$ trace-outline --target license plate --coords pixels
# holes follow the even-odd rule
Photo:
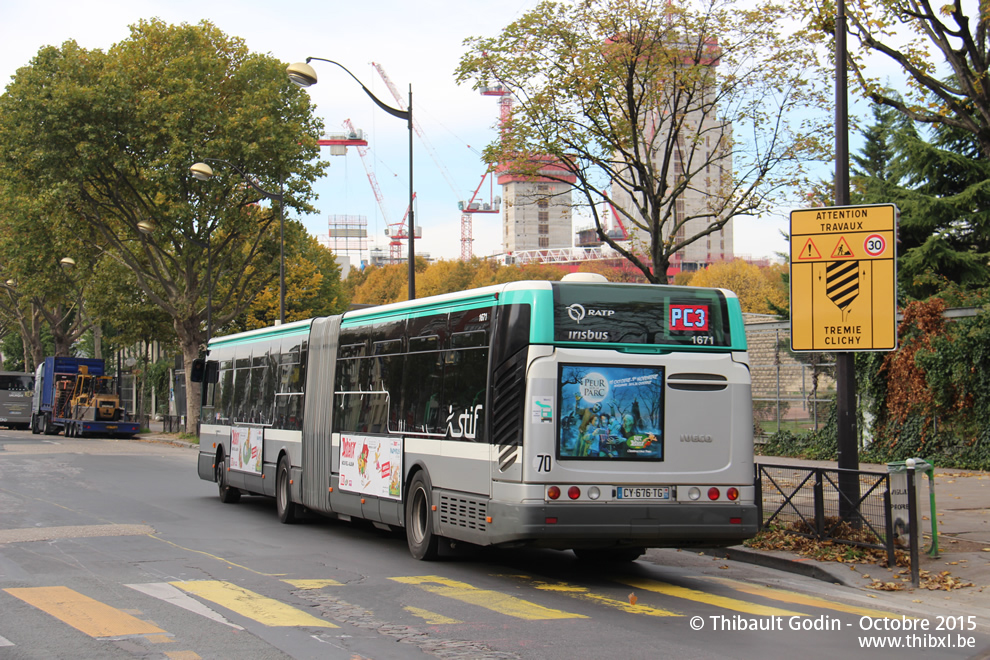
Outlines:
[[[670,487],[622,487],[618,489],[618,499],[653,500],[668,500],[670,497]]]
[[[115,430],[119,427],[116,425],[107,425],[106,429],[107,428],[109,430]]]

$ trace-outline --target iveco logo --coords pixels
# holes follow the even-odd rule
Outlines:
[[[591,309],[585,309],[582,304],[575,303],[566,308],[569,317],[578,324],[587,316],[609,317],[615,314],[615,310]]]
[[[680,437],[680,441],[683,443],[712,443],[713,439],[711,435],[688,434],[682,434]]]

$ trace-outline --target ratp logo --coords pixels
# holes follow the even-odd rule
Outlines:
[[[568,316],[574,321],[579,324],[584,319],[586,314],[585,309],[581,304],[575,303],[566,308]]]

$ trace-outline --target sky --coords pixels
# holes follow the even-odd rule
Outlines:
[[[268,54],[288,64],[316,56],[341,62],[380,99],[394,106],[396,102],[371,62],[379,63],[405,99],[412,84],[414,115],[431,146],[427,149],[417,136],[414,148],[414,187],[417,195],[416,220],[424,232],[415,249],[434,258],[457,259],[462,254],[459,201],[469,199],[486,171],[479,152],[496,137],[497,101],[455,82],[454,71],[465,48],[462,41],[469,36],[492,36],[537,4],[537,0],[507,0],[484,4],[459,0],[375,0],[371,3],[299,0],[289,5],[255,0],[199,2],[184,0],[93,0],[89,2],[50,0],[41,15],[30,3],[0,0],[0,78],[5,88],[18,68],[27,65],[41,47],[76,40],[82,47],[106,50],[129,35],[128,27],[142,19],[158,18],[174,24],[208,20],[228,35],[242,38],[250,50]],[[408,135],[406,123],[381,111],[344,72],[330,64],[314,62],[320,83],[308,89],[328,132],[344,132],[342,124],[348,118],[369,142],[366,164],[372,169],[382,191],[384,214],[376,201],[359,153],[351,147],[346,156],[331,156],[325,147],[323,157],[331,163],[325,177],[315,184],[317,213],[299,218],[314,236],[327,236],[329,215],[365,215],[373,242],[387,251],[386,222],[400,223],[408,203]],[[735,254],[769,258],[788,249],[779,232],[788,228],[788,208],[768,217],[735,219]],[[473,226],[473,253],[483,257],[502,252],[499,215],[475,215]],[[491,201],[487,180],[478,199]]]

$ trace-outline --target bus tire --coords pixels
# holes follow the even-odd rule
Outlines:
[[[622,547],[620,548],[599,548],[595,549],[581,548],[576,548],[572,550],[581,563],[602,565],[600,564],[610,564],[629,563],[636,560],[645,553],[645,548],[635,547]]]
[[[286,524],[291,524],[297,521],[297,508],[295,503],[291,501],[290,484],[290,472],[289,461],[285,455],[279,461],[276,476],[276,502],[278,517],[281,523]]]
[[[227,480],[227,470],[226,459],[221,451],[217,463],[217,480],[220,500],[224,503],[237,503],[240,499],[240,491],[236,488],[230,486]]]
[[[424,470],[417,473],[411,481],[405,514],[405,522],[407,541],[410,552],[415,559],[426,561],[434,561],[438,555],[439,537],[433,533],[432,487],[428,475]]]

